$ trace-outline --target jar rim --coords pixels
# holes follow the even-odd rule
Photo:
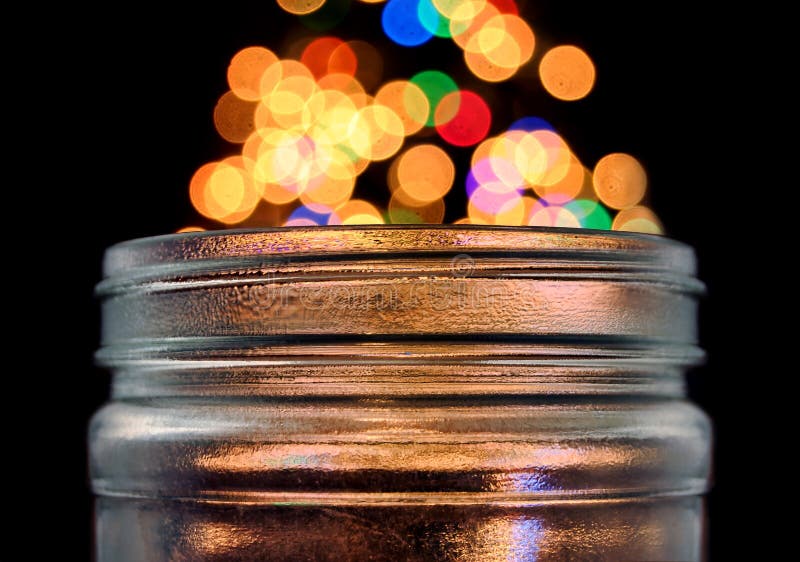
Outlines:
[[[585,261],[633,262],[642,266],[669,270],[672,274],[690,277],[696,273],[694,252],[690,246],[666,237],[636,233],[582,229],[480,225],[350,225],[344,226],[312,226],[208,231],[151,236],[118,243],[107,250],[103,268],[105,277],[139,277],[150,269],[179,264],[181,269],[212,261],[280,258],[343,257],[371,254],[389,255],[406,254],[501,254],[531,258],[541,257],[569,259],[570,263]]]

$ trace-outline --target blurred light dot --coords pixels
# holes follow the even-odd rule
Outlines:
[[[561,136],[552,131],[540,129],[532,132],[525,136],[523,142],[531,138],[535,138],[537,142],[536,147],[540,146],[544,149],[546,157],[546,166],[542,173],[537,177],[527,177],[528,181],[533,185],[548,186],[560,182],[568,172],[572,163],[573,156],[568,146]]]
[[[371,160],[376,161],[384,160],[396,154],[403,144],[405,132],[404,126],[400,118],[391,108],[378,104],[374,104],[362,110],[362,116],[370,122],[373,130],[373,145],[371,151]]]
[[[207,217],[226,224],[234,224],[240,222],[252,213],[261,197],[261,193],[244,166],[244,161],[242,157],[230,157],[222,161],[206,164],[196,171],[190,183],[190,198],[196,210]]]
[[[513,76],[517,71],[517,67],[507,67],[501,66],[492,61],[487,55],[482,52],[478,52],[465,50],[464,55],[465,62],[470,71],[478,78],[484,81],[493,83],[505,81]]]
[[[438,37],[449,38],[451,35],[449,27],[450,21],[438,11],[431,0],[419,0],[417,10],[417,15],[422,26],[429,32]]]
[[[595,81],[595,67],[589,56],[580,48],[570,45],[556,47],[548,51],[542,58],[539,68],[540,78],[545,89],[555,98],[566,101],[573,101],[585,97],[591,90]]]
[[[326,0],[277,0],[277,3],[286,11],[292,14],[299,15],[303,15],[311,13],[319,9],[324,4]]]
[[[363,86],[354,76],[341,73],[331,73],[318,80],[318,87],[322,89],[335,90],[344,94],[352,101],[356,108],[360,108],[366,105],[367,98]]]
[[[298,227],[315,226],[319,226],[319,223],[313,221],[313,220],[305,218],[299,218],[293,219],[289,218],[282,226],[289,227]]]
[[[472,146],[485,138],[490,128],[491,122],[491,110],[483,99],[473,92],[465,90],[450,93],[443,97],[438,106],[434,118],[437,131],[443,140],[455,146]],[[456,106],[454,111],[448,106]],[[448,115],[440,115],[444,112]]]
[[[312,171],[312,161],[310,157],[314,150],[314,142],[297,131],[291,131],[280,129],[272,129],[263,132],[261,143],[258,147],[257,157],[252,173],[255,181],[264,185],[263,197],[267,202],[279,205],[294,201],[307,182]]]
[[[486,0],[432,0],[432,3],[438,12],[450,20],[456,13],[458,9],[464,11],[465,4],[469,9],[470,19],[480,12],[486,4]]]
[[[555,127],[543,118],[533,116],[529,116],[515,120],[508,128],[508,130],[522,130],[527,132],[531,132],[539,130],[547,130],[555,132]]]
[[[405,192],[408,197],[421,203],[427,203],[443,197],[451,188],[455,177],[455,167],[449,156],[439,147],[429,144],[422,144],[409,149],[401,155],[397,167],[397,176],[398,188]]]
[[[205,192],[209,179],[219,164],[218,162],[212,162],[203,165],[195,171],[191,179],[189,188],[190,200],[194,208],[202,215],[209,218],[214,218],[215,214],[209,209],[205,199]]]
[[[390,108],[380,105],[370,105],[360,110],[351,124],[348,143],[355,151],[361,157],[376,161],[387,159],[396,153],[402,145],[404,137],[404,127],[402,121]]]
[[[475,163],[471,168],[466,179],[466,192],[469,197],[479,187],[484,187],[492,191],[503,193],[511,191],[521,191],[524,186],[524,179],[514,165],[507,160],[490,156]]]
[[[315,39],[308,44],[303,51],[300,60],[310,71],[317,80],[330,73],[335,72],[354,75],[356,70],[357,62],[356,55],[348,45],[339,38],[327,36]]]
[[[469,41],[481,30],[486,22],[500,13],[496,7],[485,0],[433,0],[440,12],[450,19],[450,31],[453,41],[460,47],[464,49]],[[443,13],[441,4],[448,3]]]
[[[546,149],[540,141],[534,134],[518,130],[507,131],[498,137],[491,148],[491,157],[511,161],[528,185],[535,185],[546,174],[548,165],[548,154]]]
[[[255,129],[255,121],[254,117],[257,103],[242,99],[230,90],[224,94],[218,101],[213,112],[214,125],[218,133],[227,141],[233,143],[243,143]]]
[[[547,206],[539,202],[533,208],[528,223],[529,226],[551,227],[572,228],[580,228],[581,225],[578,219],[570,210],[558,205]]]
[[[563,176],[556,181],[549,183],[541,183],[533,185],[533,189],[537,195],[551,204],[563,205],[569,201],[577,198],[582,192],[584,187],[589,181],[587,170],[582,164],[574,155],[570,153],[569,163]]]
[[[277,124],[286,129],[302,126],[306,118],[308,110],[308,104],[318,89],[316,82],[310,76],[296,75],[284,78],[262,102],[268,107],[272,118]]]
[[[359,40],[348,41],[345,46],[351,50],[355,55],[357,63],[355,73],[356,78],[362,85],[365,90],[372,92],[378,87],[382,80],[383,68],[383,59],[380,53],[374,46],[367,42]]]
[[[417,224],[421,223],[432,224],[441,224],[444,217],[445,207],[444,201],[440,198],[421,206],[406,198],[402,190],[397,190],[392,196],[389,202],[388,211],[389,222],[396,224]]]
[[[349,10],[350,6],[350,0],[326,0],[319,9],[300,17],[301,23],[310,29],[318,31],[325,31],[332,28],[342,21]]]
[[[498,14],[485,22],[479,31],[472,36],[464,46],[464,50],[482,54],[498,67],[516,70],[531,59],[535,46],[535,38],[531,29],[525,21],[516,15],[508,14]]]
[[[336,208],[329,218],[328,225],[351,225],[374,224],[383,224],[384,220],[379,210],[373,205],[365,200],[353,199]]]
[[[610,230],[612,222],[611,218],[607,210],[599,203],[595,201],[583,199],[579,199],[570,201],[563,205],[565,209],[571,212],[578,220],[583,228],[602,230]]]
[[[231,90],[241,99],[251,101],[258,101],[261,97],[259,84],[263,73],[267,68],[278,60],[277,56],[271,51],[263,47],[255,46],[240,50],[232,59],[227,71],[227,79]]]
[[[201,227],[193,226],[188,226],[180,229],[175,232],[178,233],[182,233],[201,232],[205,231],[205,229]]]
[[[431,39],[433,35],[420,21],[418,15],[418,7],[421,0],[389,0],[384,7],[382,14],[382,25],[385,33],[391,40],[400,45],[409,47],[421,45]]]
[[[471,159],[472,171],[480,183],[499,181],[508,189],[516,189],[524,187],[525,183],[524,174],[532,164],[526,158],[522,158],[526,154],[520,154],[520,149],[527,150],[534,150],[530,143],[526,143],[520,146],[520,141],[526,137],[526,133],[522,131],[506,131],[505,133],[482,142],[475,150]],[[543,168],[547,164],[543,149],[539,146],[535,149],[539,154],[539,166]],[[533,143],[538,142],[532,138]]]
[[[643,206],[637,206],[619,211],[614,218],[612,225],[612,230],[635,232],[651,234],[663,235],[664,231],[661,222],[653,211],[647,207]]]
[[[393,110],[399,116],[404,128],[404,134],[408,136],[418,132],[428,121],[430,106],[428,99],[420,87],[410,81],[398,80],[386,84],[379,89],[375,97],[375,103],[383,105]]]
[[[519,10],[515,0],[488,0],[492,5],[497,8],[500,13],[507,14],[519,15]]]
[[[456,92],[458,88],[454,80],[449,76],[441,71],[433,70],[426,70],[418,73],[412,77],[410,81],[420,88],[423,92],[428,100],[430,109],[426,125],[431,126],[435,126],[435,110],[442,99],[449,93]]]
[[[313,76],[308,68],[299,61],[284,59],[276,62],[268,67],[262,75],[259,86],[259,89],[262,100],[269,97],[276,88],[278,88],[283,81],[293,77],[303,77],[313,81]]]
[[[468,216],[473,223],[480,224],[490,224],[514,226],[523,225],[525,217],[526,206],[522,196],[516,191],[499,192],[486,185],[481,185],[471,194],[468,204]]]
[[[332,209],[326,209],[327,212],[320,212],[322,208],[314,209],[304,205],[294,209],[289,216],[285,225],[288,226],[302,226],[323,225],[327,224],[329,217],[332,212]]]
[[[319,174],[310,179],[304,189],[300,192],[299,197],[300,201],[306,205],[311,206],[336,207],[344,203],[351,197],[355,182],[355,175],[350,165],[351,174],[343,173],[343,171]],[[341,164],[335,164],[337,167]]]
[[[597,195],[603,203],[614,209],[624,209],[632,207],[641,201],[644,196],[647,186],[647,177],[644,168],[634,157],[624,153],[612,153],[600,159],[594,168],[593,183]]]

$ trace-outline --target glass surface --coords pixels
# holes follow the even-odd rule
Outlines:
[[[695,278],[692,250],[663,238],[625,233],[466,226],[298,228],[189,234],[139,240],[112,247],[106,255],[106,277],[97,290],[103,302],[103,346],[97,358],[113,372],[112,400],[94,416],[90,431],[91,480],[97,497],[97,554],[100,562],[138,560],[522,560],[697,561],[703,558],[703,493],[708,487],[710,427],[705,415],[686,401],[682,373],[703,356],[696,346],[695,315],[701,285]]]

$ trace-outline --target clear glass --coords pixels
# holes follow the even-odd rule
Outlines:
[[[710,430],[706,415],[685,400],[683,371],[703,357],[696,345],[696,305],[702,286],[695,278],[693,254],[688,247],[660,237],[580,230],[464,226],[296,228],[175,235],[132,241],[108,249],[100,294],[103,304],[103,346],[97,358],[113,372],[112,400],[95,415],[90,428],[91,474],[95,493],[98,561],[378,560],[695,561],[703,560],[703,493],[709,484]]]

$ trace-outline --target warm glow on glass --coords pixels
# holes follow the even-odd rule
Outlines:
[[[595,167],[593,181],[596,193],[602,202],[613,209],[624,209],[632,207],[640,202],[644,196],[647,186],[647,178],[645,170],[635,158],[625,153],[612,153],[599,160]]]
[[[583,98],[589,94],[595,82],[595,67],[590,57],[580,48],[570,45],[556,47],[548,51],[542,58],[539,69],[540,78],[545,89],[555,98],[566,101],[573,101]]]

